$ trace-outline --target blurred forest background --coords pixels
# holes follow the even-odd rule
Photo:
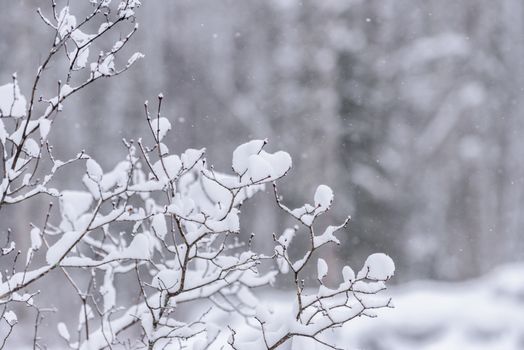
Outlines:
[[[270,138],[270,150],[284,149],[294,157],[294,167],[283,188],[286,203],[293,207],[311,199],[317,183],[330,185],[337,195],[330,219],[340,223],[348,212],[353,218],[333,261],[350,261],[358,268],[366,255],[376,251],[388,252],[397,263],[398,281],[425,278],[455,280],[476,276],[501,263],[524,259],[523,227],[524,223],[524,60],[524,3],[520,0],[433,0],[421,1],[399,0],[241,0],[145,0],[137,18],[141,28],[127,50],[141,51],[147,56],[123,76],[96,84],[68,101],[51,138],[58,153],[65,159],[84,149],[108,170],[124,155],[121,138],[136,138],[147,134],[142,101],[153,101],[161,91],[165,96],[164,115],[172,120],[175,131],[169,144],[181,152],[188,147],[207,147],[209,161],[222,171],[229,171],[233,147],[252,138]],[[29,95],[30,82],[53,37],[34,11],[38,5],[47,11],[49,0],[2,0],[0,14],[0,84],[9,83],[13,72],[17,72],[23,93]],[[245,207],[244,232],[258,232],[258,244],[291,223],[282,222],[269,190],[265,198]],[[43,205],[36,201],[32,205],[5,218],[23,233]],[[80,188],[79,176],[65,176],[58,188]],[[71,1],[72,8],[89,7],[88,1]],[[63,73],[58,62],[51,69]],[[47,82],[49,89],[56,85],[56,80]]]

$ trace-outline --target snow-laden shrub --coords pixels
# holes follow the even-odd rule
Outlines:
[[[390,299],[379,294],[395,271],[393,262],[386,254],[372,254],[357,274],[347,265],[339,273],[337,287],[328,287],[323,282],[328,274],[335,280],[326,260],[316,252],[323,246],[340,243],[335,234],[350,221],[320,229],[316,219],[329,210],[333,202],[333,191],[324,184],[317,188],[310,204],[293,209],[287,207],[278,193],[278,181],[287,174],[293,164],[290,155],[284,151],[270,152],[267,140],[254,140],[237,147],[232,156],[232,172],[219,172],[207,164],[205,149],[189,149],[179,154],[172,153],[163,141],[171,129],[171,122],[160,114],[163,96],[159,95],[158,108],[152,117],[146,101],[145,110],[152,141],[122,140],[128,155],[111,169],[104,169],[84,151],[66,162],[54,158],[48,137],[68,97],[102,77],[113,77],[128,69],[142,54],[133,54],[121,69],[114,60],[138,28],[136,24],[109,50],[93,55],[89,50],[105,33],[135,20],[134,10],[141,4],[136,0],[119,1],[92,0],[93,12],[83,19],[75,18],[68,5],[60,10],[53,4],[49,17],[39,10],[40,17],[53,31],[54,39],[48,54],[38,69],[28,99],[22,95],[15,74],[12,82],[0,87],[0,143],[2,147],[2,178],[0,186],[0,209],[23,202],[37,195],[48,195],[58,200],[61,220],[55,223],[50,219],[53,205],[42,209],[47,218],[42,226],[33,225],[29,232],[8,233],[5,246],[1,251],[3,262],[12,257],[12,268],[2,276],[0,286],[1,316],[8,332],[1,338],[4,345],[18,321],[13,306],[20,303],[44,313],[32,283],[50,278],[52,270],[64,274],[72,288],[71,298],[80,298],[82,305],[76,325],[67,320],[70,310],[56,310],[66,322],[57,323],[58,333],[71,349],[135,348],[164,349],[194,348],[276,349],[295,337],[307,337],[326,345],[321,336],[325,331],[342,325],[358,316],[374,316],[373,309],[390,307]],[[263,232],[275,247],[270,255],[252,251],[251,241],[240,241],[240,206],[268,185],[273,187],[276,206],[297,221],[296,227],[285,229],[280,235]],[[257,287],[271,286],[276,278],[290,279],[296,295],[293,314],[278,317],[255,296]],[[258,334],[255,338],[244,335],[241,330],[214,323],[208,309],[188,319],[177,312],[182,304],[198,310],[205,305],[241,315]],[[48,65],[60,53],[65,53],[68,63],[64,76],[51,96],[38,96],[41,79]],[[49,184],[59,170],[66,166],[86,168],[82,180],[85,191],[49,188]],[[298,234],[306,238],[310,244],[299,259],[293,259],[287,252]],[[118,298],[117,278],[126,280],[125,289],[134,293],[135,298]],[[16,250],[17,234],[30,236],[30,246],[23,252]],[[310,286],[304,281],[307,265],[317,266],[317,278]],[[88,22],[100,23],[97,33],[83,32]],[[72,270],[84,272],[82,284],[75,280],[80,275]],[[35,332],[35,343],[44,342]]]

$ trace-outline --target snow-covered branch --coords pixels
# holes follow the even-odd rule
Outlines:
[[[59,202],[60,221],[51,220],[52,205],[48,207],[44,226],[32,225],[29,235],[32,243],[25,253],[16,250],[14,237],[8,236],[1,256],[13,256],[12,270],[0,279],[0,303],[3,307],[2,317],[9,326],[5,342],[18,320],[10,305],[21,302],[33,307],[38,293],[34,285],[54,272],[65,275],[73,297],[81,301],[77,326],[65,320],[57,325],[59,334],[71,349],[106,349],[123,345],[146,349],[188,348],[276,349],[295,337],[307,337],[328,346],[321,334],[360,316],[375,317],[373,310],[392,306],[390,299],[380,295],[394,272],[394,262],[385,254],[371,254],[357,275],[348,265],[341,270],[342,282],[331,288],[325,282],[330,267],[320,248],[340,243],[336,234],[347,226],[349,219],[318,231],[317,219],[332,207],[334,192],[326,185],[318,186],[312,203],[295,209],[287,208],[278,192],[278,181],[287,175],[292,166],[291,156],[283,151],[270,152],[268,140],[253,140],[237,147],[232,154],[232,171],[219,172],[207,162],[205,149],[188,149],[179,154],[171,152],[164,140],[172,128],[171,122],[161,114],[163,97],[159,94],[156,112],[151,112],[149,103],[145,102],[145,117],[152,139],[123,140],[127,156],[111,169],[103,169],[95,159],[82,152],[66,161],[56,160],[48,136],[65,99],[101,77],[113,77],[128,69],[141,54],[133,54],[124,68],[116,69],[115,58],[137,29],[135,24],[108,52],[102,52],[91,62],[89,50],[98,39],[125,22],[134,22],[134,11],[141,3],[136,0],[121,1],[114,4],[109,0],[93,0],[91,13],[79,22],[68,5],[60,10],[52,2],[52,16],[37,12],[54,36],[52,47],[36,74],[28,102],[21,93],[15,74],[12,83],[0,87],[0,131],[3,177],[0,187],[0,207],[18,204],[44,192]],[[273,186],[277,208],[298,222],[296,227],[284,230],[280,236],[266,232],[260,232],[275,244],[270,254],[253,251],[250,241],[243,241],[240,206],[266,187]],[[296,294],[294,312],[284,319],[278,319],[255,295],[257,289],[287,278],[294,285]],[[68,60],[64,82],[58,80],[56,96],[36,98],[39,82],[52,58],[59,52],[64,52]],[[66,166],[85,167],[82,183],[85,190],[54,189],[47,187],[57,171]],[[232,325],[227,329],[212,322],[215,309],[240,315],[259,335],[251,340]],[[308,240],[308,246],[299,258],[290,257],[289,248],[300,234]],[[88,34],[83,31],[87,23],[102,20],[97,32]],[[316,266],[318,279],[306,285],[306,274]],[[127,291],[134,291],[135,298],[120,298],[124,284]],[[191,317],[180,311],[181,305],[188,305]],[[37,306],[37,325],[45,309]],[[38,100],[48,106],[39,112]],[[35,345],[38,340],[35,326]]]

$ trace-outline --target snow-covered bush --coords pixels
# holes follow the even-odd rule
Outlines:
[[[128,69],[142,54],[136,53],[119,69],[115,59],[137,29],[134,12],[141,2],[135,0],[113,2],[109,0],[91,0],[93,11],[81,21],[71,14],[69,6],[59,9],[53,1],[49,17],[39,10],[40,18],[53,30],[54,38],[50,51],[37,71],[28,99],[22,95],[15,74],[12,82],[0,87],[0,143],[2,147],[2,178],[0,186],[0,214],[6,206],[19,204],[37,195],[49,195],[58,201],[61,221],[52,222],[53,205],[42,209],[45,220],[42,226],[33,225],[29,232],[13,232],[2,226],[5,244],[1,252],[2,265],[11,262],[10,269],[1,277],[0,292],[1,317],[7,331],[0,340],[4,346],[17,323],[16,304],[25,304],[40,313],[48,311],[39,302],[34,282],[48,279],[52,271],[63,274],[71,286],[71,298],[79,298],[82,304],[77,324],[71,324],[68,310],[56,310],[65,321],[57,324],[58,333],[71,349],[135,348],[164,349],[194,348],[273,349],[281,347],[295,337],[306,337],[326,345],[322,333],[360,316],[374,316],[373,309],[391,307],[389,298],[379,295],[394,272],[394,262],[385,254],[372,254],[357,274],[347,265],[341,270],[336,286],[328,287],[324,282],[328,273],[328,263],[317,251],[323,246],[340,243],[335,234],[350,221],[319,230],[317,219],[331,208],[334,196],[330,188],[323,184],[316,189],[312,203],[295,209],[288,208],[279,194],[277,183],[292,168],[291,156],[284,151],[267,151],[267,140],[254,140],[237,147],[232,156],[232,171],[220,172],[206,162],[205,149],[189,149],[179,154],[171,153],[164,141],[172,127],[170,121],[161,115],[162,95],[158,96],[158,106],[153,114],[146,101],[145,112],[152,140],[123,140],[127,156],[110,170],[103,168],[84,151],[66,161],[57,160],[47,139],[53,125],[59,122],[62,105],[68,97],[102,77],[113,77]],[[296,220],[297,225],[278,234],[259,232],[275,244],[271,254],[252,251],[251,238],[244,242],[240,238],[240,205],[268,185],[273,187],[276,206]],[[272,286],[277,278],[290,279],[296,294],[293,314],[276,317],[255,295],[256,287]],[[64,77],[48,97],[40,96],[40,82],[49,64],[60,53],[65,53],[67,66]],[[85,191],[49,188],[56,173],[65,166],[86,168],[82,181]],[[227,325],[212,323],[213,308],[241,315],[257,334],[255,338]],[[131,22],[130,30],[108,50],[92,56],[90,49],[105,33]],[[298,259],[287,254],[295,236],[303,236],[309,243],[308,248]],[[310,283],[305,280],[308,265],[317,266],[317,279]],[[30,236],[30,247],[17,251],[22,235]],[[83,32],[88,23],[99,23],[96,33]],[[38,315],[34,335],[34,344],[46,341],[38,337]],[[198,312],[178,312],[183,304]],[[122,289],[135,298],[122,298]],[[211,308],[200,311],[203,305]]]

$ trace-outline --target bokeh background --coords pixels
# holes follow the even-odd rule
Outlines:
[[[271,150],[284,149],[294,157],[294,168],[282,185],[285,201],[292,207],[310,200],[318,183],[330,185],[337,195],[329,220],[340,223],[348,213],[353,217],[348,229],[340,235],[343,243],[330,254],[330,264],[361,264],[365,256],[380,250],[392,256],[397,264],[396,289],[401,301],[425,288],[433,293],[458,287],[459,291],[450,298],[471,299],[470,290],[489,294],[480,304],[511,295],[511,310],[524,310],[524,268],[517,268],[524,255],[524,3],[520,0],[322,0],[145,0],[137,19],[141,27],[127,50],[143,52],[147,56],[124,75],[95,84],[68,102],[51,137],[57,152],[65,158],[85,148],[107,170],[126,154],[120,139],[137,138],[147,133],[142,101],[154,101],[161,91],[165,97],[163,112],[175,127],[168,144],[179,152],[188,147],[207,147],[209,161],[222,171],[230,170],[231,153],[238,144],[253,138],[269,138]],[[36,14],[35,7],[48,8],[49,0],[2,0],[0,11],[0,84],[8,83],[15,71],[27,96],[31,80],[53,37]],[[257,232],[257,243],[263,250],[265,238],[291,224],[277,212],[270,193],[243,209],[245,233]],[[402,333],[401,329],[395,337],[410,340],[398,349],[423,349],[422,344],[434,344],[435,349],[453,349],[437,344],[449,335],[443,326]],[[494,331],[490,325],[480,325],[489,334],[459,331],[461,339],[503,340],[524,348],[524,329]],[[42,204],[37,202],[0,220],[25,229]],[[449,305],[457,313],[489,318],[490,311]],[[82,185],[75,173],[61,179],[60,188],[78,188]],[[57,62],[50,67],[48,86],[54,86],[62,66]],[[89,6],[88,1],[72,1],[71,6],[81,11]],[[379,343],[362,341],[368,349],[383,349]],[[410,306],[440,302],[420,298]],[[508,276],[499,283],[495,271],[506,271]],[[428,309],[420,315],[439,322]],[[439,280],[430,286],[413,280]],[[414,318],[399,311],[397,320]],[[477,317],[464,317],[465,325]],[[497,266],[514,262],[511,268]],[[462,282],[475,277],[477,282]]]

